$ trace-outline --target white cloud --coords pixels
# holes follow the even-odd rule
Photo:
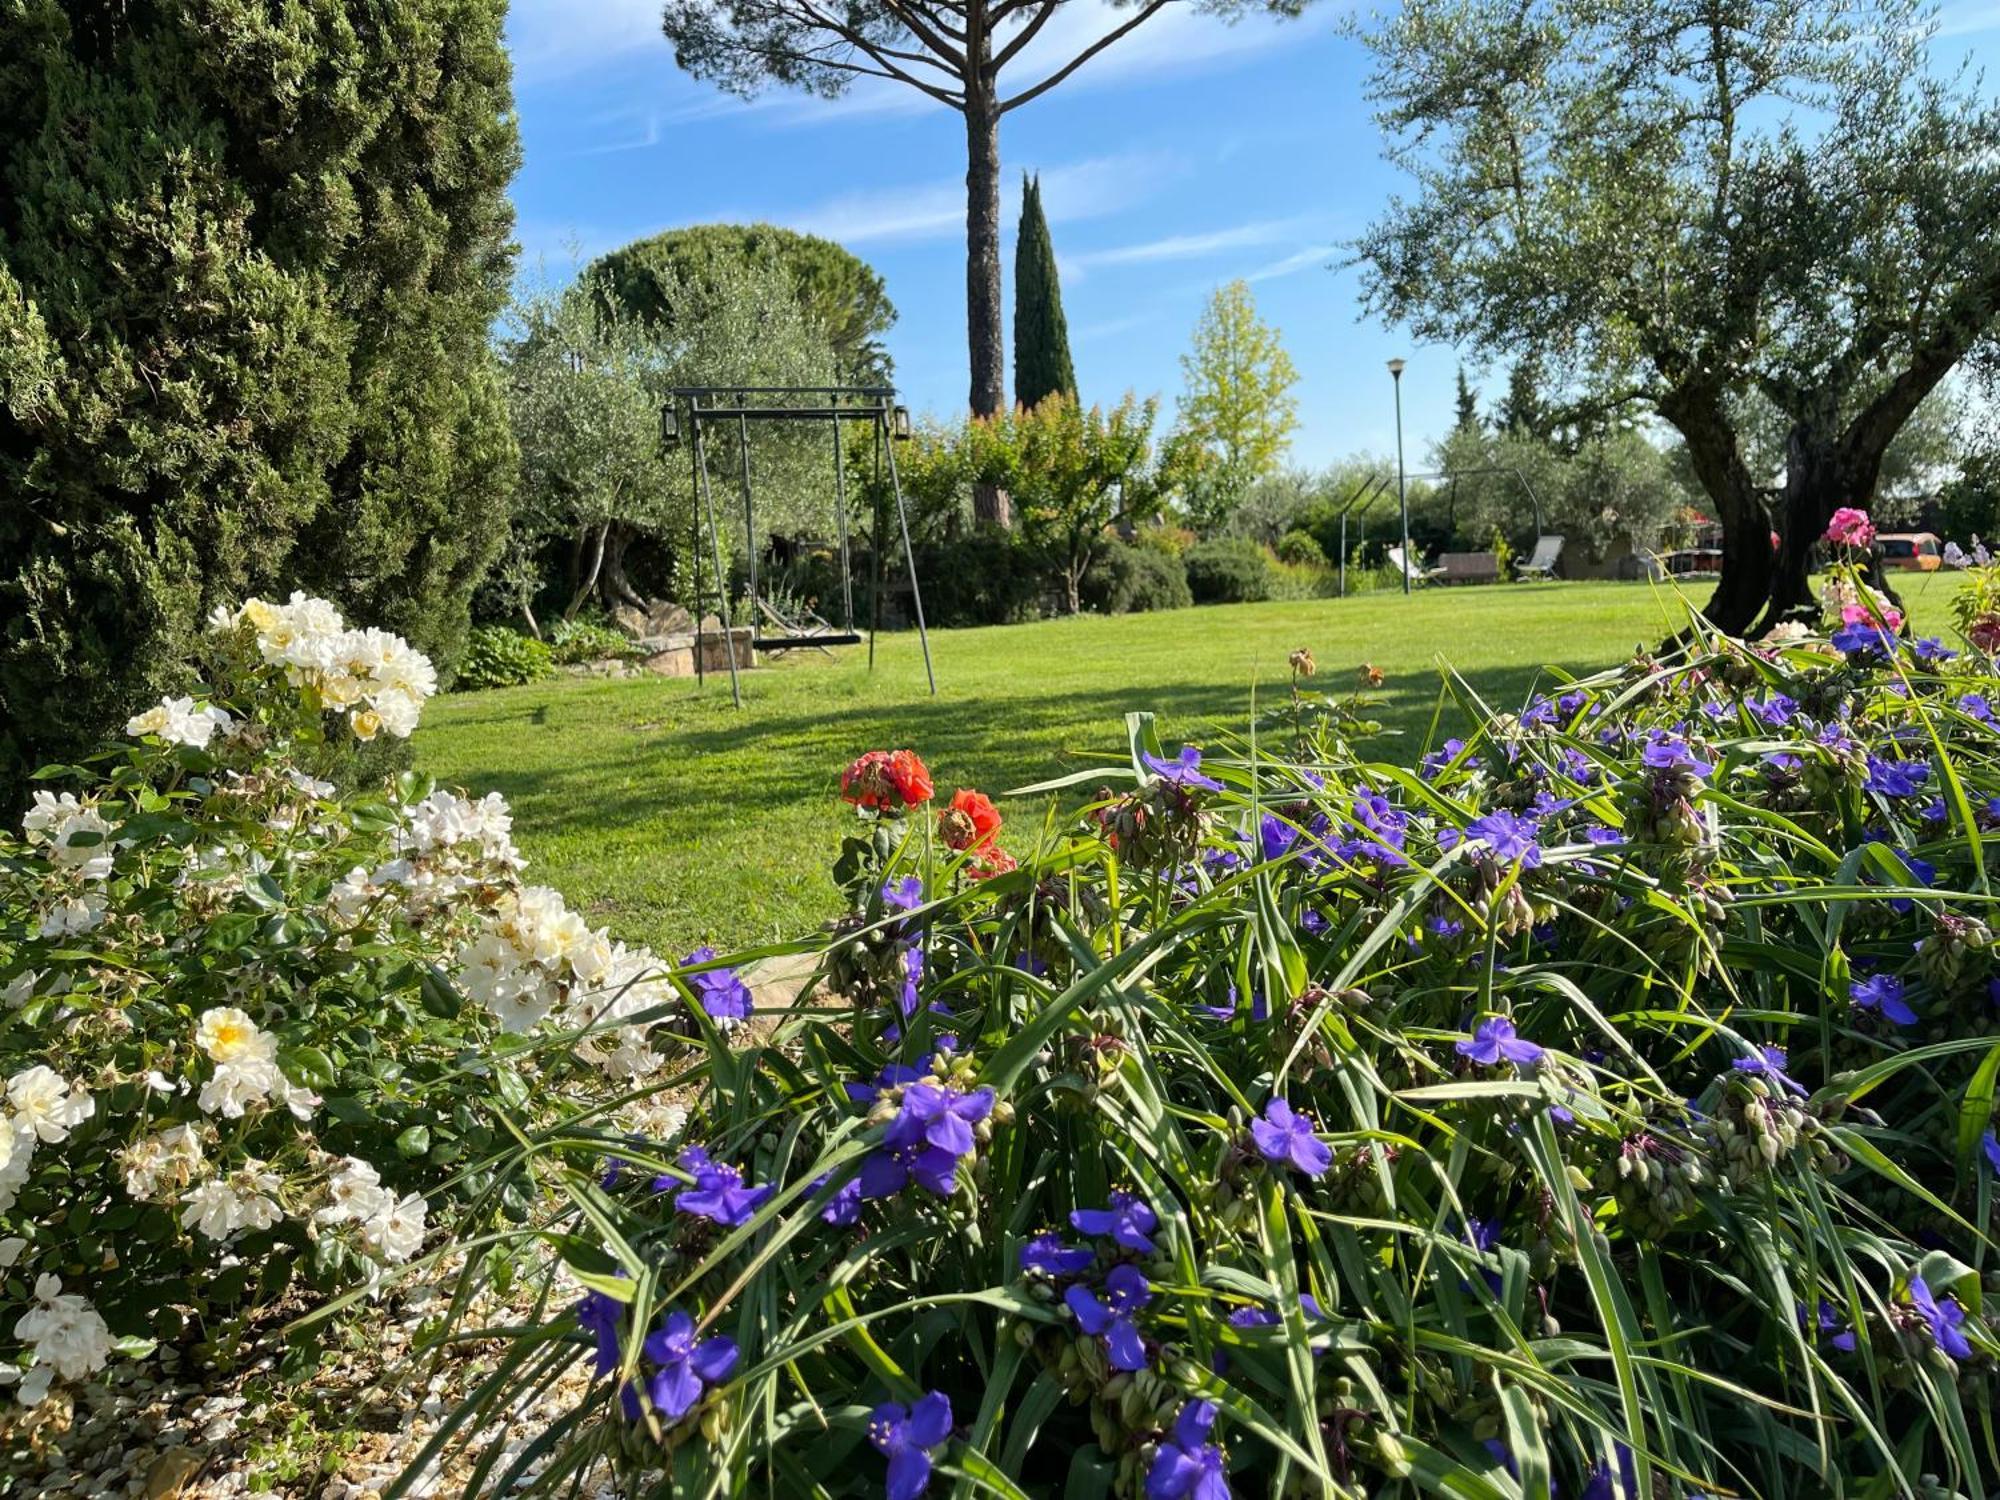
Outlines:
[[[659,0],[512,0],[507,23],[507,38],[517,77],[532,82],[589,71],[649,46],[658,48],[664,60],[671,60],[661,26],[662,9]]]
[[[1308,269],[1321,269],[1329,266],[1340,248],[1336,245],[1325,244],[1307,247],[1246,274],[1243,279],[1253,284],[1289,276]]]
[[[1254,222],[1202,233],[1172,235],[1140,243],[1079,252],[1060,257],[1060,269],[1066,279],[1080,280],[1092,269],[1114,266],[1145,264],[1204,258],[1226,251],[1281,242],[1295,236],[1298,220],[1272,220]]]
[[[772,221],[847,244],[919,241],[961,235],[967,211],[963,179],[951,178],[922,184],[847,194],[793,212],[766,214]],[[1068,222],[1120,211],[1145,198],[1176,171],[1173,160],[1159,153],[1129,153],[1060,165],[1040,172],[1044,209],[1051,222]],[[1009,224],[1018,216],[1019,178],[1009,174],[1003,186],[1002,224]]]
[[[513,0],[506,31],[517,77],[524,86],[603,74],[650,51],[661,65],[635,74],[630,85],[648,96],[638,112],[649,121],[647,130],[625,132],[624,146],[632,150],[657,141],[659,125],[756,112],[773,125],[816,124],[837,117],[918,114],[942,107],[916,89],[892,80],[858,77],[843,94],[830,99],[778,88],[749,101],[677,72],[662,30],[660,0]],[[1085,64],[1058,87],[1066,95],[1093,88],[1139,83],[1217,69],[1297,40],[1303,31],[1326,25],[1326,12],[1314,8],[1299,20],[1281,21],[1257,13],[1234,22],[1194,9],[1184,2],[1170,5]],[[1066,0],[1003,74],[1003,96],[1016,96],[1060,68],[1104,34],[1132,19],[1133,9],[1104,0]],[[667,107],[656,106],[662,91],[676,97]]]

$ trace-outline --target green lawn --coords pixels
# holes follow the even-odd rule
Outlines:
[[[1429,731],[1446,659],[1488,700],[1517,706],[1546,662],[1591,671],[1661,639],[1685,619],[1676,595],[1644,584],[1554,584],[1363,595],[1343,601],[1232,606],[933,634],[939,697],[928,698],[916,636],[884,636],[872,677],[863,646],[832,662],[817,654],[744,675],[745,708],[733,710],[726,676],[698,688],[690,679],[572,679],[435,700],[416,741],[420,765],[443,780],[508,797],[533,879],[552,884],[617,935],[678,954],[706,940],[727,948],[800,933],[830,914],[827,868],[846,814],[837,799],[838,772],[857,753],[875,747],[913,746],[927,759],[942,797],[961,784],[996,792],[1036,782],[1123,747],[1122,716],[1131,709],[1156,709],[1170,741],[1245,726],[1254,690],[1266,701],[1285,690],[1287,653],[1303,644],[1316,654],[1323,683],[1345,689],[1357,664],[1370,661],[1387,672],[1385,722],[1402,736],[1380,743],[1384,758],[1414,759]],[[1929,579],[1906,591],[1921,619],[1941,624],[1946,589]],[[1013,802],[1010,817],[1040,816],[1040,807]]]

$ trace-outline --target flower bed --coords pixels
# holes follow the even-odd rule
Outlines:
[[[357,741],[408,735],[435,684],[429,663],[394,635],[349,628],[326,602],[296,596],[285,606],[255,601],[215,620],[216,691],[167,700],[130,721],[131,743],[84,768],[50,768],[15,840],[0,834],[0,1082],[0,1329],[11,1331],[19,1355],[0,1371],[30,1406],[166,1339],[205,1362],[224,1363],[274,1309],[295,1315],[347,1290],[378,1291],[393,1272],[419,1265],[437,1212],[461,1235],[528,1216],[527,1179],[481,1166],[498,1146],[492,1101],[528,1122],[568,1113],[662,1071],[684,1032],[732,1024],[749,1010],[722,970],[671,978],[668,966],[593,929],[553,891],[524,883],[505,803],[436,789],[410,775],[376,791],[342,792],[327,777]],[[311,1370],[324,1329],[300,1327],[285,1358],[292,1375]]]
[[[1985,1494],[1995,1482],[1994,1105],[2000,1030],[1988,847],[2000,838],[1999,684],[1989,657],[1902,639],[1873,613],[1838,638],[1752,648],[1724,641],[1566,685],[1403,768],[1363,758],[1346,739],[1366,705],[1314,694],[1302,653],[1292,698],[1245,744],[1170,752],[1135,718],[1130,759],[1042,787],[1083,804],[1068,828],[1008,842],[971,793],[943,801],[917,754],[875,751],[842,778],[861,824],[834,866],[853,909],[825,935],[802,1008],[759,1046],[709,1049],[710,1093],[680,1132],[642,1138],[586,1119],[536,1132],[500,1160],[568,1203],[550,1236],[586,1295],[515,1335],[504,1375],[458,1414],[472,1426],[581,1361],[597,1375],[588,1400],[492,1483],[552,1491],[613,1468],[623,1494],[931,1492],[1177,1496],[1445,1493],[1465,1495]]]

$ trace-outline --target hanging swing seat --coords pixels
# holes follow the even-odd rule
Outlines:
[[[788,617],[765,599],[759,598],[756,603],[763,622],[779,633],[752,637],[753,650],[777,654],[790,650],[809,648],[831,655],[830,647],[858,645],[865,638],[857,632],[839,630],[811,609],[801,607],[796,616]]]

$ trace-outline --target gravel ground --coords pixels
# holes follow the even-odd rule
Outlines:
[[[107,1378],[29,1409],[0,1402],[0,1496],[145,1500],[229,1500],[255,1493],[314,1500],[374,1500],[409,1467],[453,1407],[476,1387],[503,1351],[501,1341],[455,1345],[440,1364],[413,1351],[417,1331],[436,1310],[428,1288],[414,1287],[386,1298],[379,1319],[361,1318],[371,1342],[332,1353],[306,1390],[279,1381],[275,1351],[224,1375],[194,1367],[172,1349],[142,1361],[115,1361]],[[502,1437],[504,1454],[493,1472],[505,1472],[514,1456],[582,1399],[590,1379],[588,1362],[580,1360],[536,1399],[448,1450],[441,1470],[426,1474],[407,1492],[419,1500],[466,1495],[469,1473],[493,1438]],[[760,1013],[753,1032],[763,1033],[793,1001],[812,968],[809,957],[774,960],[747,975]],[[511,1298],[476,1304],[469,1318],[486,1327],[520,1320],[528,1313],[539,1277],[523,1277]],[[586,1500],[617,1500],[607,1475],[576,1492]],[[550,1299],[563,1306],[582,1291],[574,1282]],[[338,1412],[337,1425],[318,1417]]]

